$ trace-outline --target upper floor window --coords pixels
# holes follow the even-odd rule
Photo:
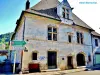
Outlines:
[[[80,39],[78,31],[77,34],[77,43],[80,43]]]
[[[98,41],[99,40],[95,39],[95,46],[98,46]]]
[[[83,44],[83,34],[81,32],[80,35],[81,44]]]
[[[68,42],[71,43],[72,41],[72,35],[68,35]]]
[[[55,27],[48,27],[48,40],[58,41],[57,40],[57,28]]]
[[[63,7],[62,10],[63,8],[62,16],[63,14],[63,18],[65,18],[69,19],[69,9],[67,9]]]
[[[82,44],[83,44],[83,34],[78,32],[77,33],[77,43]]]

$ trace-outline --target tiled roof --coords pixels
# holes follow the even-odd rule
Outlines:
[[[27,10],[26,11],[31,13],[35,13],[36,14],[48,17],[55,19],[60,20],[60,18],[57,14],[57,5],[58,5],[61,3],[57,0],[42,0],[34,6]],[[84,22],[73,13],[72,14],[73,20],[76,25],[90,29],[91,29],[94,30]]]
[[[59,16],[57,14],[57,8],[56,7],[52,8],[43,10],[39,10],[31,9],[25,11],[32,13],[33,13],[44,16],[52,18],[59,20],[60,20]]]
[[[86,28],[90,29],[94,30],[84,22],[78,17],[73,13],[72,14],[73,20],[75,24]]]
[[[94,31],[90,33],[92,33],[92,35],[97,36],[99,36],[100,38],[100,34]]]
[[[19,19],[20,21],[22,17],[24,12],[32,13],[35,14],[47,17],[61,21],[60,17],[57,15],[57,6],[61,3],[57,0],[42,0],[34,6],[27,10],[21,12],[23,13],[21,15]],[[73,13],[72,12],[73,21],[76,25],[87,28],[93,30],[93,29],[84,22]],[[15,29],[15,32],[16,32],[18,25],[17,25]],[[13,38],[15,34],[16,33],[14,33],[12,37],[12,40]],[[68,2],[67,1],[67,3],[68,3]]]
[[[53,12],[47,12],[47,10],[38,10],[28,9],[30,10],[26,10],[26,12],[32,13],[43,16],[51,18],[58,20],[59,20],[61,19],[57,16],[58,15]],[[50,11],[53,11],[51,10],[47,9]],[[53,8],[52,7],[52,9],[53,9]]]
[[[57,7],[53,8],[42,10],[37,10],[31,9],[25,10],[30,13],[34,13],[40,15],[48,17],[55,19],[60,20],[60,18],[57,14],[57,8],[55,8]],[[73,13],[72,14],[73,20],[76,25],[90,29],[91,29],[94,30],[84,22]]]
[[[52,8],[57,7],[57,6],[60,2],[57,0],[41,0],[40,2],[35,5],[36,6],[31,7],[31,9],[39,10],[43,10]]]

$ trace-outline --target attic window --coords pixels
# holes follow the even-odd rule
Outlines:
[[[70,10],[66,9],[67,13],[67,19],[69,19],[69,11]]]
[[[63,18],[67,18],[65,16],[65,8],[61,8],[63,9],[62,16],[63,14]]]
[[[69,19],[69,9],[67,9],[63,7],[62,10],[63,10],[62,13],[63,18],[65,18]]]

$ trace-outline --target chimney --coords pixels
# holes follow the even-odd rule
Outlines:
[[[30,8],[30,4],[29,0],[27,0],[26,5],[26,10]]]

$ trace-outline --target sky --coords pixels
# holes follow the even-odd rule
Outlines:
[[[16,22],[19,17],[20,17],[22,10],[25,10],[25,6],[26,0],[0,0],[0,34],[8,33],[9,32],[13,32],[16,26]],[[73,13],[74,13],[82,20],[87,24],[93,28],[96,32],[100,33],[100,28],[99,30],[100,26],[100,21],[99,23],[100,19],[100,0],[68,0],[69,4],[70,2],[71,7],[72,7],[74,8]],[[30,7],[31,7],[33,6],[41,0],[30,0],[30,4],[31,2]],[[63,0],[58,0],[61,1]]]

